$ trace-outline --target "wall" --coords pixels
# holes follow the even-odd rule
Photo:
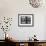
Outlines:
[[[46,36],[44,35],[46,35],[45,31],[46,33],[45,29],[46,30],[45,26],[46,27],[45,17],[46,15],[46,6],[41,7],[39,8],[35,8],[31,7],[28,0],[0,0],[0,18],[5,16],[8,17],[12,17],[13,18],[12,22],[13,20],[12,25],[10,31],[7,32],[9,33],[18,40],[26,40],[30,38],[28,37],[32,37],[35,33],[37,35],[37,39],[42,40],[46,40]],[[34,27],[18,27],[18,14],[34,14]],[[0,35],[3,35],[1,33],[5,34],[2,32],[4,31],[0,31]],[[0,36],[0,40],[1,39],[4,37]]]

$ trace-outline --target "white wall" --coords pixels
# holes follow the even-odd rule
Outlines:
[[[46,27],[45,29],[46,25],[46,22],[45,17],[46,19],[45,15],[46,17],[46,7],[45,9],[46,6],[41,7],[39,8],[35,8],[31,7],[28,0],[0,0],[0,16],[2,17],[6,16],[7,17],[12,17],[13,19],[12,25],[10,31],[8,31],[14,38],[15,36],[17,40],[26,40],[30,37],[31,37],[35,34],[36,34],[38,39],[41,40],[46,40],[46,32],[45,34],[46,30]],[[34,27],[18,27],[18,14],[34,14]],[[0,37],[1,40],[2,38],[2,36],[1,36]],[[1,30],[0,34],[1,35],[1,34],[2,32]]]

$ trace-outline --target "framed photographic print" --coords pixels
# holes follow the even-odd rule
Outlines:
[[[18,14],[18,26],[21,27],[33,27],[34,25],[34,15],[32,14]]]

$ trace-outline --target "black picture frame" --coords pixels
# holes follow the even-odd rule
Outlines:
[[[34,25],[34,14],[18,14],[18,26],[21,27],[33,27]]]

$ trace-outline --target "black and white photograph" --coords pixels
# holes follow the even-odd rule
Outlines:
[[[18,14],[18,26],[29,27],[34,25],[34,19],[33,21],[34,17],[33,14]]]

